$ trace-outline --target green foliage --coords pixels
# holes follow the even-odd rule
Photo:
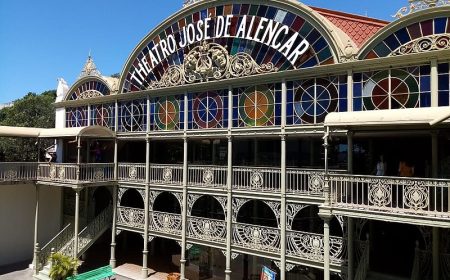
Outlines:
[[[111,75],[111,77],[116,78],[120,78],[120,73],[115,73]]]
[[[0,111],[0,126],[6,126],[33,127],[44,128],[53,128],[55,122],[54,117],[55,115],[53,105],[56,97],[56,93],[55,89],[50,91],[46,91],[39,95],[30,92],[24,97],[15,101],[14,102],[13,106],[4,108]],[[2,160],[11,162],[18,161],[37,161],[37,154],[36,139],[26,139],[16,138],[12,139],[8,138],[0,138],[0,161]],[[45,142],[41,147],[46,147]]]
[[[51,266],[50,273],[49,275],[52,280],[63,280],[73,275],[79,264],[78,260],[64,255],[60,253],[55,253],[51,255],[50,260],[52,265]]]

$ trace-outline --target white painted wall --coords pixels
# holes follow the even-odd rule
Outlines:
[[[34,185],[0,185],[0,266],[19,262],[33,259],[33,251],[35,203],[36,194]],[[61,228],[62,212],[61,208],[62,198],[62,189],[57,187],[41,186],[39,200],[40,209],[39,222],[39,243],[43,246],[57,234]]]

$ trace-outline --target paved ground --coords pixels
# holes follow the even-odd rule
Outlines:
[[[22,263],[0,268],[0,280],[33,280],[32,274],[32,270],[28,268],[23,268],[24,263]],[[117,280],[126,280],[141,279],[140,277],[141,267],[136,265],[130,264],[125,264],[120,266],[114,270],[118,274],[116,277]],[[167,273],[159,273],[154,271],[150,269],[149,274],[148,280],[167,280]]]

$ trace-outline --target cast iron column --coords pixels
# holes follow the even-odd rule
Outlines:
[[[226,220],[227,218],[226,224],[227,228],[226,243],[226,259],[225,280],[231,280],[231,265],[232,257],[231,259],[232,251],[231,253],[232,233],[232,148],[233,144],[232,141],[232,137],[230,134],[226,137],[228,138],[228,143],[227,166],[227,213]]]
[[[119,140],[115,139],[114,144],[114,180],[115,184],[113,187],[113,199],[112,206],[113,210],[112,229],[111,241],[110,262],[110,266],[113,268],[117,267],[116,266],[115,252],[116,242],[116,230],[117,208],[117,194],[118,166],[118,141]]]
[[[36,184],[35,185],[36,193],[35,210],[35,214],[34,233],[34,252],[32,266],[33,264],[34,273],[37,275],[39,273],[38,268],[39,267],[38,260],[38,252],[39,248],[38,237],[38,229],[39,221],[38,223],[39,213],[39,196],[40,186]]]
[[[286,137],[285,133],[286,119],[287,88],[285,79],[282,82],[282,109],[281,144],[281,175],[280,177],[281,201],[280,232],[281,236],[280,241],[280,249],[281,253],[280,260],[280,279],[285,280],[286,278],[286,214],[287,207],[286,200]]]
[[[146,172],[146,180],[145,193],[144,204],[145,202],[144,211],[144,220],[145,218],[144,225],[144,232],[143,261],[143,265],[142,269],[141,276],[144,279],[148,277],[148,243],[149,221],[149,174],[150,173]],[[150,142],[148,136],[146,139],[146,170],[148,170],[150,159]]]
[[[76,195],[75,200],[75,214],[74,233],[74,240],[73,251],[73,255],[72,257],[76,259],[78,258],[78,241],[79,223],[79,219],[80,195],[80,191],[83,189],[81,188],[74,188],[75,194]]]
[[[187,161],[188,159],[188,146],[187,137],[185,133],[183,140],[184,141],[183,146],[184,155],[183,156],[183,192],[182,215],[182,240],[181,249],[180,268],[181,280],[186,280],[185,276],[186,256],[186,250],[187,244],[186,240],[187,218],[187,187],[188,165]]]

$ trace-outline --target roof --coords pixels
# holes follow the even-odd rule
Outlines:
[[[350,127],[367,128],[372,127],[396,127],[410,125],[424,125],[431,126],[444,121],[447,122],[450,117],[450,107],[433,107],[431,108],[417,108],[403,109],[363,111],[354,112],[331,113],[326,116],[324,125],[330,127],[342,127],[340,128]]]
[[[366,42],[382,28],[386,26],[389,22],[377,19],[336,11],[315,7],[311,7],[345,33],[354,41],[358,48],[362,46]]]
[[[69,128],[53,128],[51,129],[39,128],[17,127],[5,126],[0,126],[0,137],[12,137],[35,138],[53,138],[76,137],[84,137],[107,138],[111,138],[115,137],[115,133],[109,129],[105,127],[99,126],[79,127]]]

